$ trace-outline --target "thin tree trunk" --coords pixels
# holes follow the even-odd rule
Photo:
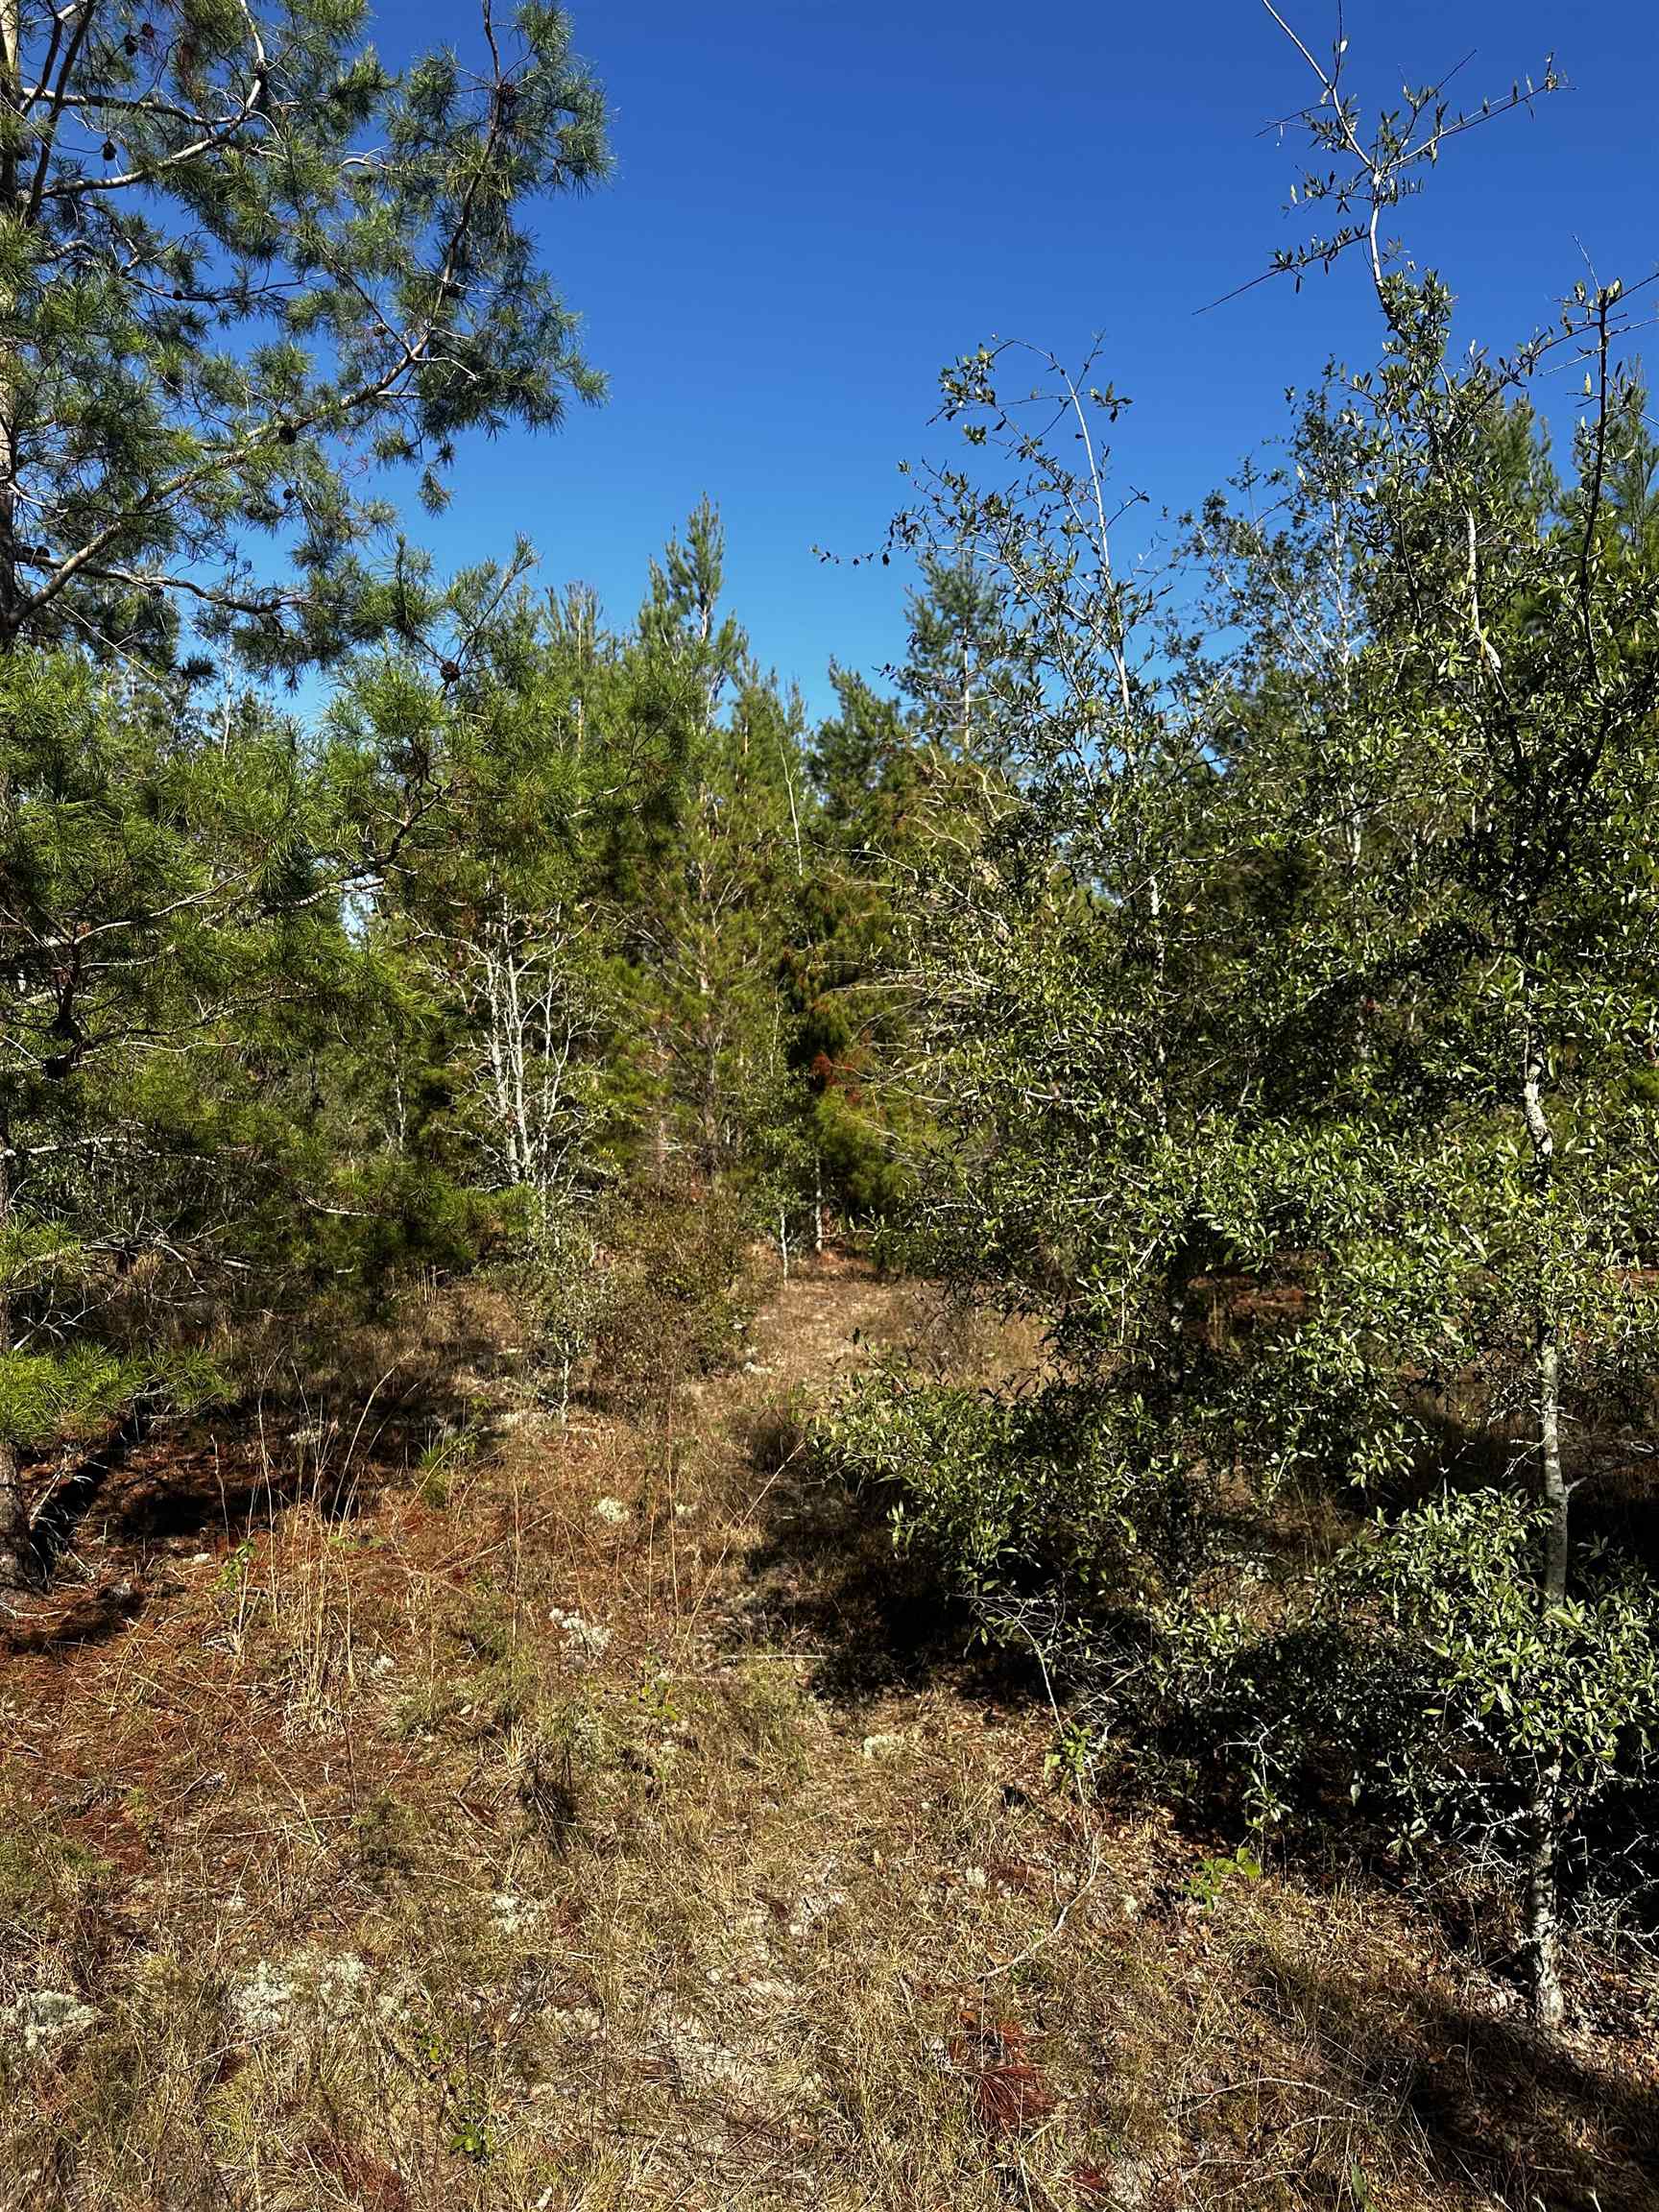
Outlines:
[[[0,329],[0,653],[10,654],[14,639],[17,592],[15,527],[16,500],[16,427],[12,362],[6,356],[4,332]],[[21,75],[18,0],[0,0],[0,102],[6,109],[4,142],[0,147],[0,205],[10,217],[15,209],[17,191],[16,151]],[[31,1549],[15,1443],[0,1434],[0,1592],[15,1592],[22,1584]],[[12,1194],[10,1118],[0,1104],[0,1243],[10,1224]],[[10,1284],[0,1260],[0,1358],[12,1351],[12,1315]],[[0,291],[0,324],[11,323],[15,303],[9,291]],[[9,805],[10,793],[0,777],[0,808]]]
[[[1535,1776],[1526,1825],[1527,1881],[1525,1917],[1534,2019],[1541,2029],[1554,2030],[1565,2014],[1558,1961],[1558,1826],[1562,1755],[1558,1746]],[[1557,1328],[1542,1284],[1534,1322],[1534,1368],[1537,1390],[1537,1440],[1541,1497],[1546,1510],[1545,1551],[1539,1591],[1541,1609],[1547,1614],[1566,1600],[1570,1556],[1570,1492],[1564,1474],[1560,1444],[1560,1345]],[[1523,1039],[1522,1105],[1539,1188],[1547,1190],[1552,1174],[1553,1137],[1543,1103],[1545,1058],[1541,1041],[1529,1021]]]
[[[1558,1753],[1545,1764],[1535,1780],[1526,1834],[1527,1876],[1525,1925],[1533,2019],[1540,2030],[1551,2032],[1560,2027],[1566,2010],[1559,1967],[1559,1911],[1557,1843],[1561,1761]]]
[[[0,1595],[14,1593],[23,1587],[30,1551],[29,1525],[16,1447],[12,1439],[0,1432]],[[4,1240],[10,1218],[10,1132],[0,1120],[0,1243]],[[12,1347],[12,1318],[9,1284],[0,1272],[0,1358],[10,1354]]]
[[[1570,1529],[1569,1523],[1570,1492],[1564,1477],[1560,1445],[1560,1386],[1558,1340],[1554,1327],[1540,1317],[1535,1356],[1539,1389],[1539,1449],[1542,1496],[1547,1515],[1543,1598],[1546,1608],[1560,1604],[1567,1596]]]

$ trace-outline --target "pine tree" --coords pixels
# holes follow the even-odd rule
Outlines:
[[[273,1205],[291,1218],[328,1192],[306,1183],[301,1106],[284,1109],[283,1087],[327,1005],[349,995],[354,959],[330,885],[333,857],[324,793],[297,731],[252,706],[232,707],[216,722],[149,697],[65,653],[27,648],[0,657],[0,767],[10,795],[0,819],[0,951],[11,986],[0,1042],[0,1094],[6,1104],[8,1199],[0,1254],[11,1338],[0,1353],[0,1573],[14,1587],[30,1552],[15,1453],[85,1433],[142,1396],[192,1387],[191,1331],[179,1320],[201,1297],[201,1269],[225,1283],[225,1264],[262,1247],[267,1295],[276,1296],[264,1216]]]
[[[605,169],[602,106],[556,10],[525,4],[505,28],[485,5],[474,60],[440,49],[395,79],[363,42],[364,7],[318,0],[269,12],[242,0],[73,0],[64,8],[0,0],[0,646],[9,692],[22,699],[46,682],[31,656],[54,648],[123,668],[140,685],[173,668],[200,674],[200,646],[228,644],[243,663],[289,675],[400,620],[401,584],[373,576],[368,545],[390,513],[364,490],[363,469],[412,468],[427,504],[441,505],[457,441],[469,430],[555,424],[568,397],[599,390],[576,349],[574,324],[539,266],[522,209],[532,196],[589,185]],[[0,1250],[15,1255],[34,1232],[11,1202],[38,1118],[60,1111],[39,1087],[77,1081],[94,1047],[78,1030],[82,935],[107,924],[87,917],[38,806],[53,791],[37,742],[15,721],[4,745],[0,824],[14,859],[6,951],[19,986],[0,1058]],[[311,875],[315,824],[280,835],[256,873],[235,838],[207,840],[229,873],[205,884],[179,842],[158,846],[132,820],[140,850],[180,869],[177,884],[146,868],[119,922],[162,968],[191,916],[234,909],[257,878],[272,912],[327,896]],[[128,768],[128,729],[152,730],[151,711],[106,693],[81,723],[79,774],[107,820],[151,803]],[[13,1434],[0,1436],[0,1572],[12,1582],[27,1546]],[[55,1049],[39,1049],[30,1027],[36,1002],[68,1027]],[[0,1345],[13,1343],[11,1261],[0,1277]]]
[[[10,0],[0,7],[0,202],[8,215],[0,271],[0,644],[60,637],[154,661],[194,625],[278,670],[334,652],[369,620],[355,550],[387,515],[356,487],[355,457],[416,469],[422,497],[440,504],[457,440],[469,430],[557,423],[567,397],[599,389],[576,349],[574,322],[539,268],[521,209],[534,195],[587,187],[605,170],[600,94],[570,56],[568,26],[557,10],[525,5],[500,29],[486,7],[476,60],[437,49],[395,79],[363,41],[366,8],[313,0],[277,12],[195,0],[75,0],[65,9]]]

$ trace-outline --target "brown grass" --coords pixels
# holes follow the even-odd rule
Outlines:
[[[81,1530],[60,1591],[16,1624],[4,1673],[6,1825],[0,1849],[1,2206],[118,2212],[334,2206],[391,2212],[822,2207],[830,2212],[1063,2207],[1640,2211],[1658,2202],[1651,1988],[1539,2055],[1512,1999],[1401,1894],[1284,1868],[1216,1885],[1200,1868],[1238,1839],[1186,1837],[1168,1816],[1083,1808],[1045,1776],[1048,1733],[1035,1700],[974,1671],[859,1508],[816,1481],[800,1439],[805,1400],[884,1339],[936,1329],[936,1315],[855,1263],[830,1259],[773,1296],[730,1375],[690,1380],[637,1424],[577,1407],[567,1433],[529,1411],[508,1359],[473,1346],[455,1398],[476,1402],[468,1444],[414,1423],[391,1444],[336,1395],[323,1418],[217,1439],[259,1473],[235,1505],[156,1532],[109,1515]],[[999,1358],[975,1336],[955,1356]]]

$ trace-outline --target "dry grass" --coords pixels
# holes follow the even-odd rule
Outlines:
[[[799,1442],[801,1399],[881,1340],[935,1326],[914,1300],[849,1263],[826,1262],[772,1299],[731,1376],[688,1382],[644,1426],[578,1411],[567,1433],[529,1413],[480,1359],[461,1395],[486,1398],[495,1438],[454,1426],[390,1465],[355,1413],[266,1429],[263,1500],[164,1536],[84,1535],[74,1570],[84,1592],[136,1591],[87,1621],[62,1600],[4,1666],[6,1829],[0,1852],[1,2206],[114,2212],[334,2206],[399,2212],[821,2206],[831,2212],[1103,2206],[1637,2212],[1657,2202],[1653,2059],[1627,2024],[1589,2025],[1540,2059],[1511,2000],[1397,1895],[1273,1868],[1260,1881],[1214,1870],[1231,1839],[1185,1837],[1169,1819],[1082,1809],[1046,1777],[1046,1728],[1027,1696],[974,1674],[853,1505],[815,1483]],[[1632,1991],[1630,2018],[1652,2020],[1652,1992]]]

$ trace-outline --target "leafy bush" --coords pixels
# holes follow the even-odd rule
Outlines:
[[[1327,1577],[1324,1603],[1347,1619],[1374,1679],[1388,1681],[1408,1717],[1384,1759],[1354,1785],[1390,1812],[1407,1838],[1457,1836],[1507,1856],[1526,1848],[1541,1793],[1547,1793],[1564,1844],[1617,1795],[1648,1777],[1659,1711],[1659,1611],[1650,1582],[1605,1557],[1585,1575],[1581,1591],[1541,1607],[1536,1560],[1544,1539],[1542,1510],[1511,1493],[1441,1495],[1385,1524],[1380,1519]]]
[[[1022,1645],[1028,1638],[1032,1605],[1044,1610],[1046,1652],[1078,1670],[1124,1641],[1141,1642],[1154,1609],[1189,1581],[1201,1557],[1205,1527],[1194,1479],[1186,1464],[1164,1448],[1155,1418],[1142,1401],[1087,1383],[1055,1382],[1021,1394],[924,1381],[891,1364],[854,1382],[818,1425],[819,1447],[845,1477],[887,1489],[900,1547],[923,1550],[973,1604],[987,1636]]]

